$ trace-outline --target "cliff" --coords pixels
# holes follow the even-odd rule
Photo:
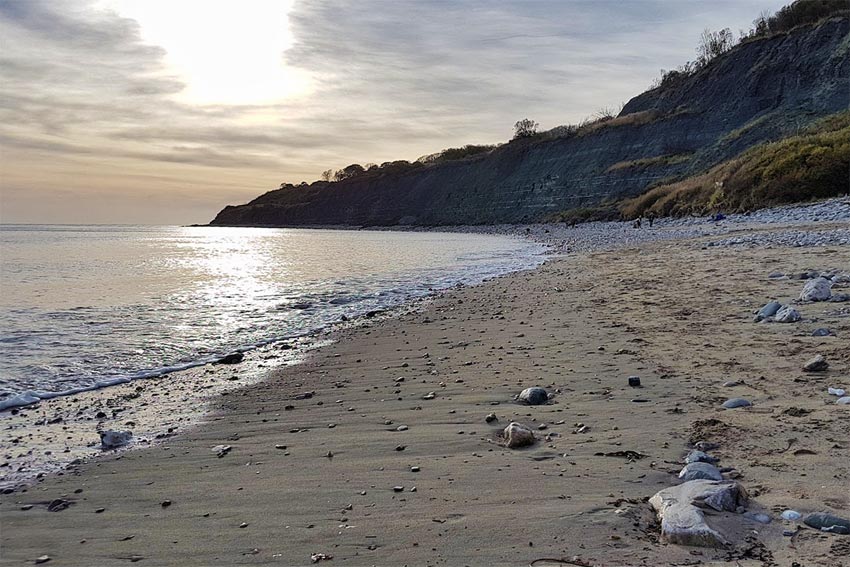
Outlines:
[[[210,224],[217,225],[292,226],[319,225],[437,225],[533,222],[562,211],[636,195],[662,180],[674,180],[700,173],[759,143],[792,134],[819,118],[847,109],[850,102],[850,18],[838,17],[770,37],[743,42],[693,75],[640,94],[628,102],[617,117],[562,138],[518,140],[476,157],[422,166],[402,173],[387,167],[335,183],[323,182],[271,191],[246,204],[224,208]]]

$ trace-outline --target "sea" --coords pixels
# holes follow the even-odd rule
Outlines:
[[[461,233],[205,227],[38,225],[0,225],[0,410],[27,405],[43,400],[166,374],[216,361],[227,354],[313,334],[337,323],[393,308],[452,286],[473,284],[514,271],[533,268],[543,262],[545,249],[539,244],[510,237]]]

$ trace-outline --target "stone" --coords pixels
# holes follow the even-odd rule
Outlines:
[[[781,323],[791,323],[799,321],[801,319],[801,315],[793,307],[789,306],[783,306],[775,315],[773,321]]]
[[[236,351],[236,352],[230,353],[220,358],[216,363],[219,364],[237,364],[242,362],[244,358],[244,353]]]
[[[640,377],[636,376],[629,376],[628,379],[628,385],[631,387],[636,388],[641,386],[641,382]]]
[[[719,547],[729,544],[728,538],[708,524],[702,508],[710,508],[719,512],[733,512],[746,503],[747,495],[743,488],[736,482],[704,480],[694,480],[659,491],[649,501],[655,510],[661,522],[661,538],[670,543],[690,546]]]
[[[495,413],[489,413],[485,418],[485,422],[490,423],[495,422],[493,421],[498,421],[498,419]]]
[[[834,402],[839,405],[850,405],[850,396],[844,396],[840,398]]]
[[[113,450],[125,446],[130,443],[133,435],[131,431],[123,431],[107,430],[100,432],[101,445],[103,450]]]
[[[529,405],[538,405],[545,404],[549,399],[549,395],[545,389],[538,387],[532,387],[523,390],[518,396],[518,400]]]
[[[827,513],[823,512],[807,514],[803,519],[803,523],[813,528],[826,532],[846,535],[850,535],[850,520]]]
[[[504,429],[503,434],[505,445],[509,448],[518,448],[528,446],[534,444],[535,438],[531,429],[517,422],[512,422]]]
[[[51,561],[51,557],[47,555],[42,555],[35,559],[34,562],[36,564],[43,564],[48,562]]]
[[[720,481],[724,479],[721,473],[713,464],[706,462],[693,462],[687,464],[679,473],[679,478],[685,482],[689,481],[702,479]]]
[[[66,509],[71,505],[70,501],[60,498],[58,498],[51,501],[48,505],[47,510],[50,512],[56,512],[61,511]]]
[[[752,406],[752,403],[745,399],[741,398],[732,398],[725,401],[721,406],[726,409],[733,409],[743,407],[748,407]]]
[[[781,515],[782,519],[789,521],[799,520],[802,516],[798,511],[788,509],[782,512]]]
[[[759,322],[774,316],[778,312],[782,306],[779,302],[775,301],[771,301],[758,310],[754,318],[754,322]]]
[[[817,278],[807,281],[800,295],[800,301],[826,301],[830,299],[832,282],[828,279],[823,277],[817,277]]]
[[[803,366],[803,370],[809,372],[817,372],[826,371],[829,366],[825,359],[822,355],[816,355],[815,357],[806,362]]]
[[[844,397],[846,393],[845,389],[839,388],[828,387],[827,391],[829,395],[832,395],[840,397]]]
[[[770,524],[772,520],[770,516],[764,513],[746,512],[744,516],[756,522],[763,524]]]
[[[818,337],[832,336],[832,332],[829,329],[825,328],[817,328],[812,332],[811,336]]]
[[[219,445],[212,447],[211,451],[215,453],[218,458],[221,458],[228,454],[232,449],[232,447],[228,445]]]
[[[702,462],[713,464],[719,460],[715,457],[713,457],[702,451],[694,450],[689,453],[685,459],[686,464]]]

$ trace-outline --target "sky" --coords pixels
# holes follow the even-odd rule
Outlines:
[[[209,222],[224,205],[243,203],[286,182],[314,181],[324,169],[420,157],[449,147],[507,141],[517,120],[527,117],[539,122],[542,129],[578,122],[604,108],[615,109],[648,87],[660,73],[692,59],[702,29],[748,29],[761,11],[775,11],[789,0],[409,0],[0,0],[0,223],[184,224]]]

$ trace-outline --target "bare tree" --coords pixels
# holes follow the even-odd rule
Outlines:
[[[323,171],[320,178],[324,181],[328,181],[328,182],[332,180],[334,176],[334,171],[333,169],[330,169]]]

